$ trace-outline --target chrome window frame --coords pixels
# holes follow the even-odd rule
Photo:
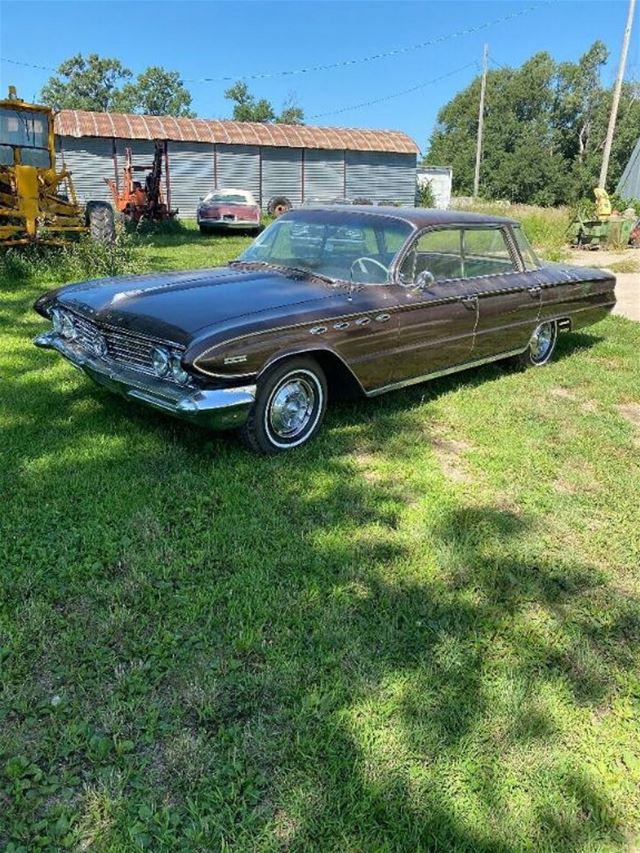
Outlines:
[[[467,223],[459,222],[442,225],[430,225],[418,230],[410,236],[405,247],[399,252],[390,268],[390,277],[393,276],[391,283],[406,289],[422,289],[413,280],[410,284],[402,282],[400,278],[400,270],[405,259],[415,245],[423,235],[431,232],[456,230],[460,232],[461,246],[461,258],[464,258],[464,242],[463,235],[465,230],[498,230],[502,231],[514,268],[505,272],[471,276],[464,276],[437,280],[436,284],[454,283],[480,281],[498,276],[518,275],[529,272],[525,267],[512,231],[513,225],[509,222]]]

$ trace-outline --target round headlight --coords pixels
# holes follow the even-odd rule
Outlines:
[[[70,314],[66,312],[61,312],[61,330],[60,332],[63,337],[68,340],[72,340],[76,338],[77,332],[74,322]]]
[[[189,374],[184,369],[181,364],[181,360],[180,356],[174,354],[171,360],[171,369],[174,380],[180,384],[186,384],[189,378]]]
[[[155,347],[152,352],[153,365],[155,373],[159,376],[165,376],[170,368],[170,355],[168,351],[161,347]]]
[[[50,318],[52,322],[54,332],[58,334],[62,333],[62,314],[59,308],[53,308],[50,313]]]

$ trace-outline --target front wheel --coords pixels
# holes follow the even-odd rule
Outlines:
[[[515,357],[516,366],[522,369],[530,367],[539,367],[548,363],[551,359],[556,348],[558,333],[557,321],[546,321],[538,325],[534,331],[526,350],[518,356]]]
[[[95,200],[87,202],[85,213],[85,221],[92,239],[98,242],[105,243],[112,243],[115,239],[115,227],[114,212],[112,206],[105,202]]]
[[[284,361],[267,372],[258,382],[258,388],[255,402],[241,431],[241,436],[246,445],[256,452],[267,454],[279,453],[307,443],[319,430],[326,410],[327,398],[327,382],[323,370],[313,359],[301,358],[292,358]]]

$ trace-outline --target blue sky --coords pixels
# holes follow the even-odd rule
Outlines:
[[[206,0],[133,0],[126,2],[100,0],[39,2],[2,0],[0,7],[0,82],[3,92],[9,83],[15,83],[22,98],[33,99],[51,72],[5,62],[7,58],[52,67],[79,51],[117,57],[135,73],[154,63],[179,71],[185,80],[275,72],[356,59],[440,38],[533,8],[518,17],[417,50],[341,68],[247,81],[257,96],[270,98],[277,108],[292,91],[305,110],[308,123],[341,126],[401,129],[410,134],[424,150],[439,108],[478,73],[483,43],[488,42],[491,59],[503,65],[517,65],[538,50],[546,50],[559,60],[576,60],[598,37],[608,45],[612,57],[603,72],[603,82],[610,86],[615,76],[627,8],[626,0],[557,0],[550,2],[483,2],[479,0],[427,2],[366,2],[244,0],[213,2]],[[229,82],[188,82],[197,114],[203,117],[230,117],[231,105],[222,95]],[[636,19],[628,62],[627,79],[640,79],[640,24]],[[404,95],[356,109],[344,108],[385,97],[450,73],[449,77]],[[28,41],[20,42],[15,33],[28,32]]]

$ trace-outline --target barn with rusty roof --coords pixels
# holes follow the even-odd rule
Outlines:
[[[148,165],[152,162],[155,140],[161,140],[165,147],[164,191],[171,206],[179,208],[181,217],[194,217],[198,200],[213,188],[234,187],[251,191],[264,209],[273,196],[286,196],[294,206],[315,198],[326,202],[337,197],[360,198],[414,204],[417,145],[411,138],[401,132],[257,123],[63,110],[54,118],[59,162],[71,171],[81,202],[96,199],[111,200],[105,178],[122,179],[122,167],[126,148],[131,148],[134,165]]]

